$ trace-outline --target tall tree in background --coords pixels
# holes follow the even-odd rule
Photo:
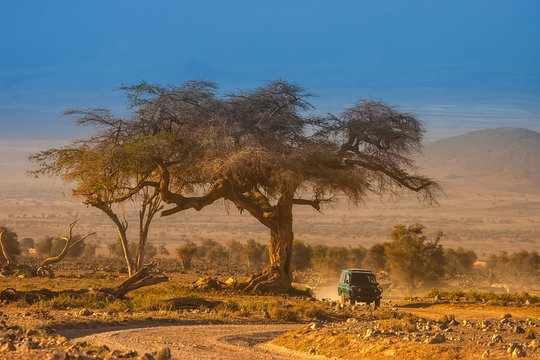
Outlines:
[[[370,193],[399,195],[403,189],[415,192],[428,201],[433,201],[438,187],[435,182],[416,173],[413,158],[420,149],[424,129],[413,115],[401,113],[381,103],[362,101],[339,116],[313,117],[309,111],[313,108],[307,101],[309,94],[296,85],[278,79],[254,90],[217,97],[213,83],[188,82],[179,87],[164,88],[143,83],[126,89],[134,114],[127,120],[118,119],[98,108],[82,114],[79,123],[94,123],[105,128],[97,136],[77,143],[69,149],[52,149],[33,157],[43,166],[36,173],[51,173],[82,184],[79,191],[93,207],[95,201],[106,210],[114,203],[131,198],[144,188],[153,188],[163,202],[174,206],[163,211],[161,216],[169,216],[187,209],[200,210],[220,199],[231,201],[239,210],[248,212],[268,229],[270,236],[269,247],[270,265],[239,286],[249,291],[286,291],[292,282],[293,222],[293,206],[310,206],[319,211],[322,204],[337,195],[343,195],[357,205]],[[88,182],[83,175],[90,167],[99,169],[100,174]]]

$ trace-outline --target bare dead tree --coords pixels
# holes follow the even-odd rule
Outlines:
[[[94,232],[89,233],[79,238],[75,238],[73,235],[73,230],[80,218],[76,218],[73,222],[68,225],[68,235],[61,238],[66,241],[64,247],[58,255],[51,257],[47,258],[41,262],[37,269],[37,273],[39,274],[43,268],[49,265],[62,261],[70,251],[72,249],[76,246],[81,243],[87,238],[97,233]]]

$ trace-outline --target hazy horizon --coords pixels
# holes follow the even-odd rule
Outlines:
[[[104,106],[121,115],[126,113],[124,95],[114,89],[144,80],[153,83],[178,85],[189,79],[204,79],[217,82],[221,93],[260,86],[266,81],[280,77],[299,84],[315,95],[311,100],[319,112],[339,113],[360,98],[374,98],[415,114],[426,124],[429,139],[438,139],[475,130],[505,126],[527,128],[540,132],[540,26],[536,18],[540,5],[533,1],[514,3],[495,1],[436,3],[426,1],[373,3],[346,1],[336,5],[320,1],[258,3],[241,1],[232,3],[155,2],[127,1],[80,3],[64,1],[40,3],[20,1],[0,3],[0,140],[67,140],[88,135],[90,131],[76,128],[60,115],[65,109]]]

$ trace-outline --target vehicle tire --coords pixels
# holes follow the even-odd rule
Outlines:
[[[374,310],[378,309],[380,306],[380,299],[379,299],[375,301],[374,304]]]
[[[353,306],[354,306],[356,301],[355,300],[352,296],[349,300],[350,301],[350,305]]]

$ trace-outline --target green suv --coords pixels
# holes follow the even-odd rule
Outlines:
[[[380,305],[382,294],[382,289],[379,285],[373,272],[369,270],[357,269],[346,269],[342,271],[338,287],[338,293],[341,297],[341,301],[344,302],[348,299],[353,306],[357,300],[359,302],[364,302],[368,304],[374,303],[374,308],[377,309]]]

